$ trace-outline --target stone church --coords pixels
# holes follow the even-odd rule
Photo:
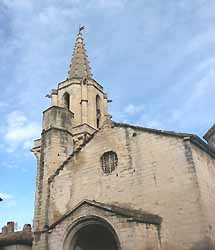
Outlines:
[[[88,61],[82,34],[80,29],[77,37],[67,80],[59,83],[57,88],[50,93],[51,106],[43,112],[43,120],[41,138],[35,141],[32,151],[35,155],[37,160],[37,178],[36,183],[33,250],[204,250],[215,250],[215,244],[215,138],[215,125],[204,135],[207,143],[195,135],[191,134],[160,130],[119,123],[112,121],[107,108],[109,100],[102,86],[93,78]]]

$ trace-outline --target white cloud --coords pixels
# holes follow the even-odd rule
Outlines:
[[[215,59],[213,58],[209,58],[208,60],[204,61],[198,65],[197,66],[195,70],[193,70],[186,80],[185,82],[189,83],[190,78],[193,82],[192,86],[192,90],[191,94],[187,99],[180,107],[180,109],[173,110],[171,115],[168,121],[171,123],[176,122],[174,123],[183,122],[191,122],[192,119],[200,124],[206,122],[207,112],[207,110],[204,110],[205,119],[204,119],[199,115],[191,116],[188,114],[195,114],[196,110],[202,107],[201,106],[204,99],[205,104],[206,102],[208,97],[212,96],[215,90],[214,86],[214,82],[215,70],[214,71],[215,63]],[[201,73],[201,78],[199,79],[195,82],[192,78],[194,78],[197,73]],[[208,104],[208,109],[212,106]],[[185,120],[182,118],[186,117],[186,119]]]
[[[159,112],[156,114],[152,113],[147,115],[145,114],[141,116],[138,122],[142,125],[147,127],[159,129],[176,130],[182,129],[188,132],[196,133],[196,128],[194,127],[208,126],[208,122],[214,122],[211,114],[213,105],[212,101],[208,101],[208,107],[206,108],[202,104],[208,100],[206,99],[212,100],[211,96],[213,95],[214,91],[214,79],[215,73],[213,65],[215,61],[209,60],[197,66],[197,69],[206,70],[206,72],[201,72],[201,79],[192,84],[191,92],[180,106],[171,110],[171,108],[167,114],[165,109],[164,114]],[[195,72],[191,72],[191,76],[187,76],[187,79],[194,77]],[[165,113],[165,118],[163,117]]]
[[[13,196],[7,193],[1,192],[0,193],[0,197],[3,199],[2,204],[4,207],[9,208],[16,206],[16,201]]]
[[[20,146],[24,149],[29,149],[33,140],[34,139],[38,136],[40,131],[40,127],[37,123],[33,121],[29,121],[28,119],[22,112],[18,111],[13,111],[7,115],[6,122],[6,124],[4,128],[4,137],[7,147],[7,151],[9,152],[13,152]]]
[[[185,55],[187,53],[191,53],[197,51],[198,51],[202,48],[203,48],[208,44],[212,44],[214,43],[214,39],[215,31],[214,29],[209,29],[204,32],[193,38],[187,46],[184,51]]]
[[[2,4],[3,4],[9,8],[13,8],[15,9],[19,8],[21,9],[25,8],[23,9],[28,9],[30,8],[32,4],[31,1],[21,0],[2,0]]]
[[[125,113],[130,114],[128,115],[132,115],[143,112],[144,110],[144,106],[142,105],[137,105],[129,104],[129,105],[125,107]]]

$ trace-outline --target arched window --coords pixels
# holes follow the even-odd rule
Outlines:
[[[96,95],[96,122],[97,128],[100,128],[101,123],[100,125],[101,113],[101,99],[99,95]]]
[[[70,95],[66,92],[63,97],[64,105],[65,108],[70,109]]]

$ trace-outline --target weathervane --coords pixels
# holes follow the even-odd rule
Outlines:
[[[85,29],[85,26],[81,26],[80,24],[79,29],[79,34],[81,34],[81,31]]]

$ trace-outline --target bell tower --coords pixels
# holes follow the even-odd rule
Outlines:
[[[78,32],[72,57],[67,79],[59,84],[57,89],[52,91],[51,96],[52,102],[52,106],[58,106],[70,110],[74,115],[72,132],[74,141],[74,147],[88,137],[101,127],[108,116],[107,106],[108,98],[101,85],[96,81],[93,78],[89,64],[88,58],[82,34],[83,26]]]
[[[92,136],[95,132],[101,128],[107,118],[109,118],[107,108],[108,99],[101,85],[93,79],[89,64],[82,34],[83,26],[78,32],[67,78],[65,81],[59,83],[57,88],[52,90],[51,94],[47,96],[51,98],[51,106],[43,112],[43,121],[41,138],[35,141],[32,151],[35,155],[37,160],[37,174],[35,202],[34,228],[35,232],[39,232],[45,229],[49,224],[47,213],[48,205],[48,196],[49,192],[48,181],[49,177],[53,175],[64,161],[68,158],[71,153]],[[35,240],[33,244],[40,246],[40,240]]]

